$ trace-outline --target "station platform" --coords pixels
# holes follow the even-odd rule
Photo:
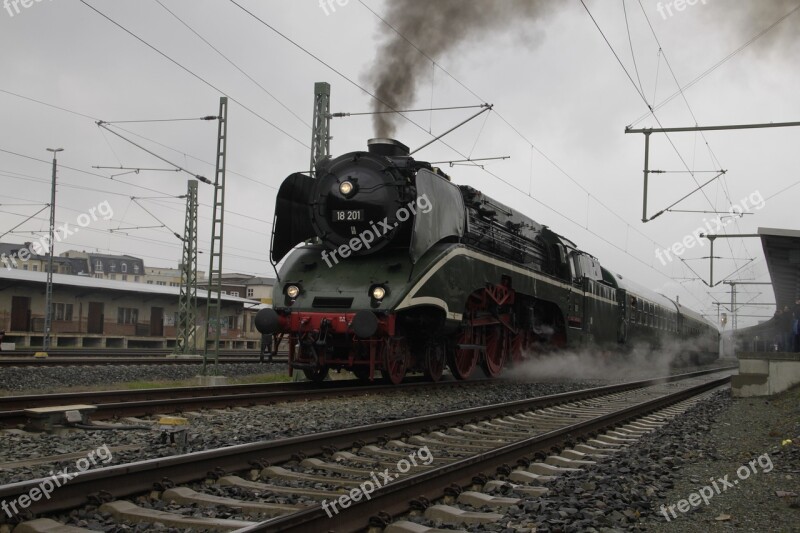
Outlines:
[[[778,352],[745,352],[738,354],[739,364],[739,374],[732,377],[732,393],[734,397],[745,397],[770,396],[783,392],[800,383],[800,353]]]

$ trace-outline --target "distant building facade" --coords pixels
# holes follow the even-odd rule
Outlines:
[[[179,287],[181,283],[181,268],[145,267],[145,283],[152,285]],[[206,274],[202,271],[197,271],[197,278],[200,279]],[[203,284],[198,283],[199,288],[203,288]]]
[[[94,278],[121,281],[142,282],[145,275],[144,263],[142,259],[133,256],[125,255],[117,255],[103,254],[81,251],[71,250],[61,254],[61,257],[65,258],[82,260],[86,262],[88,274]]]

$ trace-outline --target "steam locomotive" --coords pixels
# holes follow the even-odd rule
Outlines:
[[[260,311],[255,320],[260,333],[288,336],[290,374],[300,369],[310,380],[322,381],[330,369],[349,369],[361,380],[374,380],[380,374],[395,385],[409,372],[423,372],[431,381],[439,381],[446,366],[458,380],[470,377],[478,365],[490,378],[530,354],[558,348],[593,347],[623,351],[640,342],[654,349],[673,339],[692,339],[691,358],[716,358],[719,334],[717,328],[698,314],[661,295],[638,286],[602,267],[598,259],[581,250],[571,241],[471,187],[456,185],[439,169],[410,157],[408,147],[393,139],[371,139],[367,151],[357,151],[319,161],[314,178],[298,172],[287,177],[278,191],[270,255],[274,265],[285,259],[274,290],[273,308]]]

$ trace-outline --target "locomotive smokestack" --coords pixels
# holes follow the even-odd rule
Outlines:
[[[374,138],[367,141],[368,151],[373,154],[391,157],[398,157],[407,156],[411,153],[409,147],[402,143],[396,140],[387,138]]]

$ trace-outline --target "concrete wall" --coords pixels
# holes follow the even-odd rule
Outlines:
[[[733,396],[738,397],[767,396],[774,395],[800,384],[800,354],[794,353],[775,352],[760,354],[749,353],[740,355],[739,366],[739,375],[733,377],[732,384]]]

